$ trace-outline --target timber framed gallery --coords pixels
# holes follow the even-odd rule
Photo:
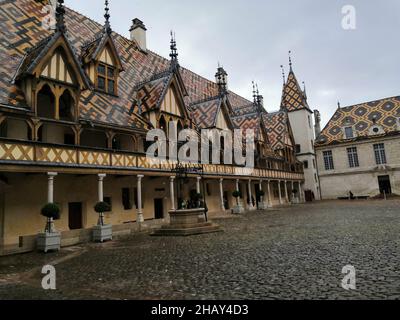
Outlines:
[[[215,82],[204,79],[179,65],[176,39],[172,37],[170,59],[163,58],[146,48],[146,28],[140,20],[134,19],[129,40],[111,31],[109,10],[106,6],[105,23],[101,25],[63,6],[63,1],[57,1],[55,28],[50,30],[43,27],[42,22],[45,17],[43,7],[49,1],[19,0],[1,2],[0,14],[8,17],[0,21],[0,28],[4,39],[1,43],[0,88],[0,255],[34,250],[35,235],[43,229],[46,220],[40,216],[40,209],[50,198],[61,207],[61,219],[56,222],[57,229],[62,232],[62,245],[66,246],[90,240],[90,228],[97,223],[97,215],[93,208],[100,196],[113,207],[104,219],[113,226],[115,235],[126,235],[137,230],[143,221],[146,226],[167,222],[168,211],[176,207],[174,162],[167,160],[158,164],[151,163],[146,157],[146,133],[153,128],[167,130],[170,121],[178,122],[178,131],[187,128],[198,130],[203,128],[219,130],[253,129],[256,134],[256,168],[252,170],[234,165],[204,165],[203,184],[199,176],[191,175],[184,187],[184,194],[188,197],[193,190],[205,194],[210,215],[228,211],[236,204],[231,191],[240,190],[248,210],[304,201],[304,177],[302,163],[295,158],[295,145],[289,122],[274,123],[285,133],[271,137],[262,98],[255,90],[254,101],[249,101],[228,90],[228,78],[224,68],[218,67]],[[280,147],[274,149],[272,139],[281,139]],[[261,198],[259,190],[264,190],[265,196]]]

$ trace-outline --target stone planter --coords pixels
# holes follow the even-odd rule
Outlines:
[[[232,213],[235,214],[242,214],[246,211],[245,210],[243,206],[239,204],[239,205],[234,206],[232,209]]]
[[[106,225],[102,226],[100,225],[96,225],[98,226],[94,226],[92,230],[93,234],[93,241],[96,242],[102,242],[112,240],[112,225]]]
[[[266,210],[268,209],[268,205],[264,202],[259,202],[258,205],[259,210]]]
[[[45,232],[47,233],[42,233],[38,234],[37,239],[37,249],[46,253],[49,251],[59,251],[61,247],[61,233],[57,232],[53,232],[51,233]]]

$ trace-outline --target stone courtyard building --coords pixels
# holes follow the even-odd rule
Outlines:
[[[215,81],[210,81],[179,65],[176,39],[172,37],[170,58],[166,59],[147,48],[146,27],[138,18],[133,20],[129,39],[114,32],[111,27],[109,7],[105,7],[105,24],[99,24],[57,2],[55,28],[49,29],[42,23],[48,20],[48,10],[44,7],[51,1],[18,0],[0,2],[0,255],[30,251],[35,248],[35,235],[44,229],[45,219],[39,215],[41,207],[48,202],[55,202],[61,207],[61,219],[56,222],[56,228],[62,232],[62,245],[66,246],[90,240],[90,230],[98,221],[93,206],[99,201],[108,202],[112,208],[105,218],[113,227],[114,234],[128,234],[143,222],[147,225],[167,222],[169,210],[178,209],[177,183],[174,171],[176,161],[168,159],[160,163],[152,163],[146,156],[147,143],[146,136],[150,129],[158,128],[168,133],[170,122],[177,124],[177,130],[210,128],[218,131],[240,129],[254,129],[256,146],[255,169],[251,170],[237,164],[227,165],[205,164],[203,175],[190,174],[181,186],[183,197],[188,198],[193,192],[202,193],[206,200],[210,215],[229,212],[236,202],[231,193],[236,189],[242,190],[242,202],[250,210],[304,201],[304,182],[303,163],[296,158],[294,140],[286,112],[276,118],[265,110],[262,97],[256,92],[253,101],[249,101],[229,90],[227,72],[222,68],[218,68]],[[265,191],[265,197],[259,197],[259,190]],[[283,134],[274,134],[276,126]],[[269,126],[269,117],[275,118]]]
[[[322,195],[323,199],[349,198],[351,196],[364,198],[375,197],[385,197],[393,194],[400,195],[400,97],[397,96],[347,107],[339,107],[319,136],[316,142],[316,148]]]

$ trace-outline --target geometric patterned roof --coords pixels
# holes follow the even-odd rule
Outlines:
[[[291,68],[289,73],[288,78],[284,86],[282,96],[281,107],[286,109],[289,112],[305,109],[310,109],[307,102],[307,98],[305,94],[301,89],[292,68]]]
[[[111,37],[122,64],[123,70],[119,76],[117,97],[90,90],[83,91],[79,103],[81,112],[80,119],[132,128],[146,128],[146,123],[132,108],[136,103],[134,94],[138,84],[143,83],[170,67],[170,60],[163,57],[149,50],[144,54],[135,42],[112,31]],[[43,40],[52,35],[55,31],[43,29],[42,22],[46,14],[42,2],[31,0],[17,0],[13,1],[0,1],[0,67],[0,105],[9,107],[28,108],[23,94],[19,88],[13,81],[25,57],[28,50],[33,48]],[[93,55],[96,46],[100,45],[99,35],[104,30],[104,26],[66,7],[65,22],[68,40],[79,59]],[[218,85],[214,82],[206,79],[181,66],[179,72],[188,94],[185,98],[186,105],[218,95]],[[151,108],[153,97],[158,95],[162,80],[160,82],[150,83],[144,89],[151,93],[151,98],[146,102]],[[251,102],[229,91],[229,101],[233,107],[242,106]]]
[[[342,108],[338,108],[326,126],[319,135],[316,140],[316,145],[320,146],[349,141],[344,138],[343,129],[345,127],[351,126],[355,134],[354,140],[366,139],[377,135],[371,135],[371,128],[378,126],[384,131],[383,135],[396,133],[400,133],[400,96],[387,98]]]
[[[293,147],[293,141],[289,119],[288,114],[285,110],[281,110],[273,113],[264,113],[263,117],[268,133],[269,140],[274,150],[284,149],[287,145]]]
[[[216,126],[217,120],[221,106],[222,102],[221,96],[218,96],[190,105],[193,117],[196,121],[197,125],[200,129],[214,128]]]

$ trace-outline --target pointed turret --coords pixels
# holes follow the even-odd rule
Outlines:
[[[282,97],[281,108],[286,110],[289,112],[305,109],[311,110],[308,105],[306,93],[304,86],[304,91],[302,90],[296,77],[293,70],[293,65],[292,60],[291,51],[289,51],[289,63],[290,69],[286,83],[284,79],[284,85]]]

